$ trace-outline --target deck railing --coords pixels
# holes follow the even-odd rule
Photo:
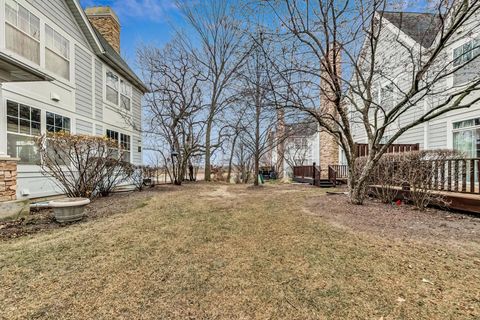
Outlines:
[[[393,144],[388,147],[386,153],[401,153],[415,151],[419,151],[420,147],[421,146],[417,143],[418,144]],[[357,142],[356,147],[356,154],[358,157],[367,156],[369,153],[369,148],[368,144],[358,144]],[[380,147],[384,145],[379,145]]]
[[[422,160],[429,166],[431,172],[426,179],[424,187],[429,190],[448,192],[452,192],[472,194],[480,194],[480,158],[455,158],[457,159],[435,160]],[[297,178],[319,180],[321,177],[321,171],[319,166],[313,165],[307,166],[297,166],[293,168],[293,175]],[[328,165],[328,179],[336,186],[339,180],[344,180],[348,179],[349,171],[348,166],[344,165]],[[403,185],[399,187],[407,187],[409,186]]]
[[[428,181],[429,185],[429,189],[434,190],[441,191],[465,193],[475,194],[476,193],[480,193],[480,158],[466,158],[464,159],[452,159],[432,161],[426,160],[428,161],[433,173],[431,181]]]
[[[319,166],[318,165],[317,167],[315,163],[313,165],[303,166],[297,166],[293,167],[293,176],[296,177],[304,179],[306,178],[308,179],[319,180],[321,175],[321,171]]]
[[[339,180],[345,181],[348,177],[348,166],[346,165],[329,165],[328,168],[328,178],[331,183],[335,186],[337,185]]]

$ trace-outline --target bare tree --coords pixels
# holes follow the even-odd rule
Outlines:
[[[150,148],[159,153],[162,157],[171,180],[175,184],[180,185],[186,175],[191,158],[202,152],[202,140],[204,124],[202,113],[201,73],[192,54],[178,46],[178,41],[174,40],[162,50],[151,47],[143,47],[139,52],[139,60],[151,93],[146,96],[145,111],[145,132],[152,142]]]
[[[244,132],[243,139],[244,147],[249,148],[253,156],[253,162],[255,177],[257,176],[260,170],[260,162],[263,156],[278,144],[284,140],[286,136],[276,136],[276,140],[272,141],[271,136],[271,132],[276,130],[278,121],[277,110],[277,102],[272,85],[272,79],[270,73],[272,67],[269,60],[266,55],[271,53],[271,44],[262,31],[257,30],[250,35],[252,39],[252,50],[244,66],[239,72],[239,88],[246,110],[244,120]],[[254,185],[258,186],[259,183],[257,178],[254,178]]]
[[[401,26],[403,16],[389,11],[402,8],[402,2],[382,0],[340,1],[328,0],[298,2],[294,0],[264,0],[255,4],[266,6],[279,23],[278,30],[271,31],[279,36],[278,41],[288,48],[282,56],[270,56],[282,80],[275,85],[279,94],[287,95],[292,107],[312,115],[318,122],[322,129],[329,133],[344,151],[349,168],[349,189],[351,202],[362,205],[367,181],[378,162],[389,146],[409,130],[451,111],[467,108],[480,100],[480,95],[475,95],[480,86],[479,73],[470,75],[468,82],[446,86],[447,79],[467,69],[478,57],[478,46],[471,46],[456,59],[451,59],[451,52],[459,40],[458,34],[469,37],[478,32],[479,0],[463,1],[453,1],[437,0],[417,3],[418,9],[429,13],[417,17],[422,24],[415,28],[414,41],[407,39],[404,33],[395,31],[390,21],[396,19]],[[359,169],[355,164],[357,158],[355,144],[359,132],[363,132],[368,146],[368,155],[365,165]],[[385,91],[382,98],[381,90]]]
[[[190,25],[196,33],[196,40],[192,40],[184,37],[183,45],[191,49],[197,62],[204,68],[204,75],[208,85],[208,91],[204,91],[204,97],[208,102],[205,131],[205,180],[210,181],[211,160],[213,152],[223,141],[220,129],[216,131],[214,127],[219,116],[232,102],[231,97],[231,85],[248,55],[248,48],[245,48],[245,35],[242,31],[240,21],[236,19],[236,8],[231,2],[219,0],[207,0],[200,2],[193,2],[177,1],[177,5],[181,9]],[[199,48],[193,45],[197,39],[199,43]],[[216,132],[219,139],[211,139]]]

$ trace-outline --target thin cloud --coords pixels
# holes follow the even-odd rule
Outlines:
[[[97,0],[82,0],[81,2],[83,6],[106,5],[111,6],[115,11],[122,21],[129,18],[140,18],[158,22],[164,21],[170,12],[177,10],[177,7],[174,0],[109,0],[105,1]]]
[[[154,21],[163,21],[168,14],[169,11],[178,9],[173,1],[169,0],[120,0],[114,2],[113,7],[114,9],[120,17],[145,18]]]

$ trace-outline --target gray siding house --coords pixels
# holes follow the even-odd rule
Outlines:
[[[422,13],[394,12],[385,12],[383,16],[383,30],[380,36],[378,59],[377,63],[382,71],[392,81],[386,81],[386,77],[379,79],[377,86],[372,89],[373,100],[389,109],[388,105],[398,100],[401,96],[400,92],[407,92],[411,82],[410,78],[412,65],[409,50],[419,56],[434,44],[438,35],[436,17],[430,14]],[[454,149],[462,151],[469,157],[480,157],[480,104],[476,103],[467,109],[451,111],[429,122],[417,126],[409,130],[394,142],[401,144],[420,144],[421,149]],[[480,59],[476,59],[465,67],[436,83],[432,94],[420,104],[416,105],[400,116],[395,124],[389,126],[385,138],[389,138],[397,130],[422,115],[438,102],[444,100],[449,95],[479,76]],[[466,26],[468,30],[460,30],[456,33],[440,63],[437,67],[442,68],[454,68],[457,62],[465,62],[479,54],[480,50],[472,50],[480,45],[480,28],[477,24],[480,13],[477,13]],[[355,137],[355,141],[359,143],[368,143],[364,127],[356,121],[355,112],[351,111],[353,122],[352,127]],[[480,93],[474,93],[476,98]]]
[[[63,130],[76,134],[99,135],[111,137],[118,141],[119,146],[129,150],[124,159],[138,165],[142,163],[141,100],[147,89],[120,55],[120,22],[114,12],[108,7],[89,8],[84,11],[77,0],[0,0],[0,97],[0,154],[20,159],[18,165],[17,198],[32,198],[48,196],[60,192],[55,183],[42,175],[37,163],[38,156],[33,145],[33,139],[41,134]]]

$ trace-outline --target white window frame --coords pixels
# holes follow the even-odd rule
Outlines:
[[[15,3],[17,7],[17,25],[12,24],[11,22],[7,21],[7,14],[6,10],[7,2],[6,0],[4,1],[0,1],[0,5],[2,6],[1,10],[3,14],[4,21],[3,22],[4,27],[2,31],[2,45],[5,50],[14,55],[28,62],[38,66],[42,66],[43,57],[42,50],[42,21],[38,14],[34,13],[29,7],[22,4],[15,0],[8,0]],[[5,26],[8,25],[16,30],[34,41],[38,43],[39,49],[39,59],[38,63],[14,51],[7,48],[6,37],[6,30]],[[18,23],[18,12],[20,6],[29,12],[29,19],[31,20],[31,15],[38,19],[39,24],[38,29],[38,39],[31,35],[25,31],[19,28]]]
[[[72,76],[72,41],[67,37],[58,31],[48,23],[44,23],[44,32],[45,36],[44,43],[44,61],[45,69],[49,72],[57,76],[66,81],[71,82]],[[51,51],[62,59],[68,62],[68,69],[69,73],[68,78],[64,78],[63,76],[58,74],[54,71],[47,69],[46,64],[46,53],[47,49]],[[67,42],[67,56],[63,55],[56,47],[55,49],[55,44],[56,36],[60,37]],[[53,33],[53,43],[51,48],[47,41],[47,28],[51,29]]]
[[[120,96],[119,103],[121,108],[126,110],[126,111],[130,112],[132,108],[132,102],[133,88],[131,84],[127,81],[123,79],[120,79]],[[123,107],[122,99],[123,97],[127,98],[129,101],[128,109]],[[127,89],[125,93],[123,92],[124,88],[123,86],[125,86]]]
[[[8,155],[8,134],[30,138],[40,137],[43,133],[44,124],[43,109],[39,108],[26,103],[22,103],[13,99],[6,98],[4,101],[3,107],[5,108],[5,112],[3,121],[5,121],[5,125],[6,139],[7,143],[5,151]],[[33,130],[31,126],[32,122],[31,116],[30,114],[30,119],[23,119],[30,121],[30,133],[25,133],[19,132],[20,130],[16,132],[10,131],[8,129],[8,118],[12,116],[8,116],[8,102],[16,104],[18,109],[22,105],[29,107],[31,111],[31,109],[35,109],[39,111],[40,115],[40,121],[38,122],[39,126],[38,131],[39,129],[39,135],[32,134],[31,130]],[[29,163],[21,163],[20,161],[19,165],[25,165],[32,166],[30,165],[36,166],[35,164]],[[18,121],[22,120],[19,114],[16,117]],[[19,128],[21,126],[18,124]]]
[[[117,145],[115,149],[119,151],[123,149],[123,146],[122,137],[128,137],[128,149],[124,149],[124,153],[125,152],[129,153],[128,162],[132,163],[132,139],[133,139],[131,134],[123,133],[114,129],[106,129],[105,132],[105,136],[110,139],[117,142],[116,143]],[[119,137],[116,139],[111,139],[108,133],[111,132],[117,135]]]
[[[467,41],[461,45],[455,47],[452,51],[452,55],[453,67],[457,67],[468,62],[473,59],[480,54],[480,38],[475,38]],[[461,52],[457,57],[456,54],[461,51]],[[467,47],[470,46],[470,49]]]
[[[118,110],[119,109],[124,112],[132,113],[133,105],[133,85],[128,81],[110,68],[106,67],[103,72],[104,82],[104,100],[107,105],[114,108]],[[107,99],[107,87],[110,88],[112,87],[108,85],[108,79],[107,74],[109,72],[115,75],[118,79],[118,89],[112,88],[117,91],[117,96],[118,102],[117,104]],[[130,100],[130,108],[128,109],[122,107],[122,95]],[[130,89],[124,94],[122,91],[122,84],[126,85]]]
[[[58,130],[68,133],[72,133],[72,121],[70,117],[64,116],[60,114],[50,111],[47,110],[45,113],[46,114],[45,127],[45,132],[48,133],[54,133],[59,132],[54,129],[60,128],[62,130]],[[49,126],[48,122],[48,114],[50,114],[54,116],[54,124]],[[61,117],[62,119],[62,126],[61,128],[56,125],[56,117]],[[65,119],[68,119],[69,123],[69,127],[68,130],[65,130]],[[53,126],[54,131],[51,131],[47,128],[50,126]]]

